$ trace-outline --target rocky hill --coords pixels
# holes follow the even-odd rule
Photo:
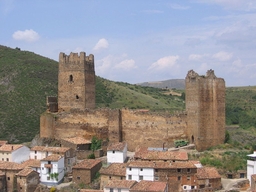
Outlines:
[[[151,82],[147,82],[139,83],[136,85],[145,86],[159,88],[163,88],[176,89],[180,89],[184,90],[185,88],[185,79],[172,79],[168,80],[160,81]]]

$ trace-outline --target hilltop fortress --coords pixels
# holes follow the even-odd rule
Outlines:
[[[186,77],[186,111],[183,113],[172,115],[168,113],[164,114],[160,114],[148,111],[123,109],[95,109],[95,80],[94,57],[91,53],[88,57],[84,52],[79,53],[73,53],[66,55],[60,52],[59,59],[58,90],[58,99],[50,96],[47,103],[48,109],[40,118],[40,137],[58,139],[82,136],[87,139],[91,139],[95,135],[99,138],[111,142],[127,141],[128,145],[128,150],[134,151],[137,146],[156,147],[169,147],[173,146],[173,141],[179,139],[187,139],[190,143],[194,143],[198,151],[202,151],[210,147],[223,143],[225,136],[225,83],[224,79],[216,77],[213,70],[208,70],[205,76],[201,76],[192,70],[189,71]]]

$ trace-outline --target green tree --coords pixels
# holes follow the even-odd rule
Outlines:
[[[95,136],[93,136],[91,142],[91,150],[93,151],[97,150],[101,148],[102,140],[99,139]]]

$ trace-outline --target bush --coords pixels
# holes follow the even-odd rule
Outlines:
[[[94,153],[91,154],[86,157],[89,159],[95,159],[95,157]]]

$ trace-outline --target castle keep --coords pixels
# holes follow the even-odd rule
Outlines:
[[[128,144],[128,150],[134,151],[137,146],[156,147],[162,147],[163,143],[167,147],[173,146],[173,141],[179,139],[187,139],[196,146],[197,150],[201,151],[213,146],[224,142],[225,132],[225,83],[223,79],[216,77],[213,70],[209,70],[205,76],[200,76],[192,70],[188,72],[186,79],[186,111],[175,115],[154,113],[137,110],[121,109],[95,109],[95,80],[94,59],[93,55],[86,56],[83,51],[79,54],[73,53],[66,55],[60,52],[59,59],[58,96],[58,110],[55,112],[50,109],[40,117],[40,137],[53,138],[58,139],[71,137],[82,136],[87,139],[91,139],[94,134],[99,138],[113,142],[126,141]]]

